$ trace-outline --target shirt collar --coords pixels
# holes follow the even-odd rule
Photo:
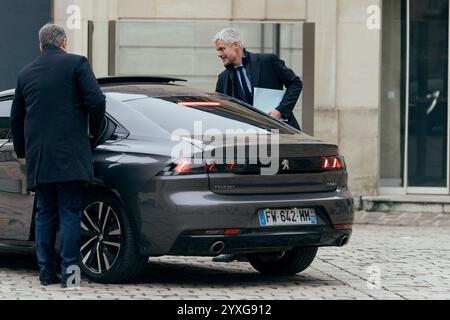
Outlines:
[[[61,48],[55,45],[51,44],[46,44],[43,48],[44,51],[49,50],[57,50],[64,51]]]

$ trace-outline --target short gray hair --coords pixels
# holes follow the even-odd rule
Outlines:
[[[61,47],[63,43],[66,38],[66,33],[64,29],[58,25],[48,23],[41,28],[39,32],[39,41],[40,43],[42,48],[46,45],[54,45],[58,47]]]
[[[245,46],[238,31],[232,28],[225,28],[217,33],[213,39],[214,44],[215,43],[220,40],[222,40],[228,44],[229,45],[234,44],[232,43],[236,42],[240,43],[241,47]]]

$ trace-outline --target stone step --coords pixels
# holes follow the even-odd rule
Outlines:
[[[450,196],[438,196],[432,195],[428,196],[424,195],[408,195],[404,196],[388,196],[366,197],[361,197],[359,204],[359,209],[370,212],[399,212],[403,213],[407,212],[422,213],[446,213],[450,214]]]
[[[361,197],[355,201],[355,208],[356,212],[355,223],[364,224],[375,224],[405,226],[427,226],[450,227],[450,196],[420,195],[393,195],[391,196]]]

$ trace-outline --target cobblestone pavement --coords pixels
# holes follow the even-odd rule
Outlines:
[[[355,225],[351,242],[344,248],[320,248],[316,259],[310,267],[299,275],[279,278],[265,277],[254,271],[250,265],[244,262],[222,263],[213,263],[210,258],[172,257],[153,258],[142,278],[132,284],[106,285],[90,283],[85,278],[80,289],[62,289],[58,285],[41,287],[37,279],[38,273],[34,256],[22,256],[0,255],[0,299],[178,299],[217,299],[221,300],[230,299],[284,299],[450,299],[450,229],[430,227],[404,227]]]

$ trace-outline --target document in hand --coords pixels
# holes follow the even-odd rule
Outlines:
[[[254,93],[253,106],[258,109],[266,113],[268,113],[277,107],[278,107],[284,96],[285,92],[284,90],[279,90],[262,88],[254,87]]]

